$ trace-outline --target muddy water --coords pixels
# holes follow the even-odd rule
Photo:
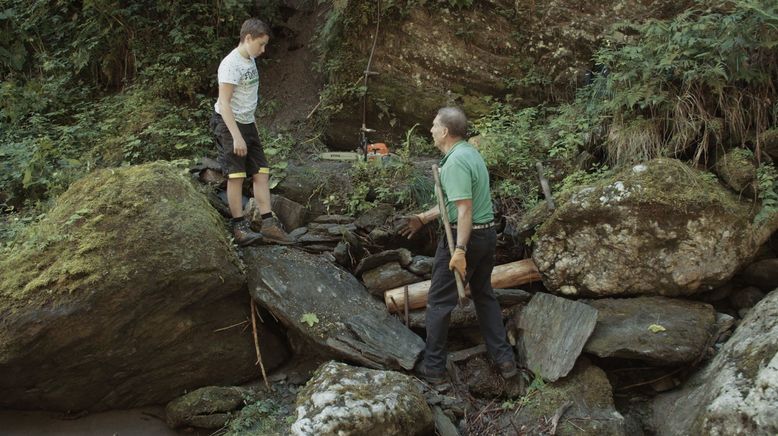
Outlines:
[[[68,436],[175,436],[182,434],[197,436],[197,432],[183,433],[178,433],[168,428],[164,421],[164,410],[160,407],[105,412],[89,415],[76,419],[64,419],[61,413],[42,412],[0,411],[0,436],[43,436],[47,435]]]

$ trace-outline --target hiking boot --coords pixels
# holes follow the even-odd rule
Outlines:
[[[233,234],[235,242],[240,246],[246,246],[263,239],[263,234],[254,231],[250,229],[250,224],[247,220],[243,219],[238,222],[233,224]]]
[[[284,230],[280,222],[274,217],[269,217],[264,219],[263,218],[261,231],[265,241],[270,243],[285,244],[293,244],[294,242]]]
[[[518,370],[514,361],[509,361],[498,364],[498,368],[501,375],[504,379],[509,379],[514,377],[518,374]]]
[[[443,383],[446,379],[446,371],[435,371],[428,369],[423,363],[419,363],[414,370],[414,375],[419,378],[431,384],[436,385]]]

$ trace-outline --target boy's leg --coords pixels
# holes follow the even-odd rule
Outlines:
[[[271,212],[271,200],[269,188],[269,173],[258,172],[252,176],[254,195],[259,212],[263,215]]]
[[[220,115],[214,114],[211,120],[210,125],[219,155],[219,161],[225,174],[228,178],[227,183],[227,192],[228,204],[232,218],[233,237],[236,243],[241,246],[248,245],[261,239],[262,235],[251,230],[249,223],[243,216],[242,199],[242,185],[246,175],[245,158],[233,154],[233,140],[229,131]]]
[[[254,195],[262,220],[262,227],[261,231],[265,241],[283,244],[289,244],[293,242],[277,220],[272,215],[270,191],[269,190],[269,181],[270,169],[261,144],[255,124],[250,125],[239,125],[248,149],[248,154],[246,158],[247,166],[247,173],[251,175]]]
[[[231,178],[227,180],[227,196],[229,208],[232,218],[239,218],[243,217],[242,196],[242,187],[244,178]]]

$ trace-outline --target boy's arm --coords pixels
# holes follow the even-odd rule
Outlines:
[[[246,143],[239,130],[231,108],[231,100],[235,86],[234,84],[219,82],[219,107],[221,110],[221,115],[232,136],[233,140],[234,153],[239,156],[245,156],[247,153]]]

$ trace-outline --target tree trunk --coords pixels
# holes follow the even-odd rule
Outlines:
[[[492,273],[491,282],[493,288],[509,288],[528,283],[540,281],[541,277],[539,271],[531,258],[502,265],[495,266]],[[427,302],[427,295],[429,291],[431,281],[424,281],[408,285],[408,303],[409,309],[416,309],[425,307]],[[387,290],[384,294],[385,303],[390,313],[400,313],[404,312],[405,304],[405,286]]]

